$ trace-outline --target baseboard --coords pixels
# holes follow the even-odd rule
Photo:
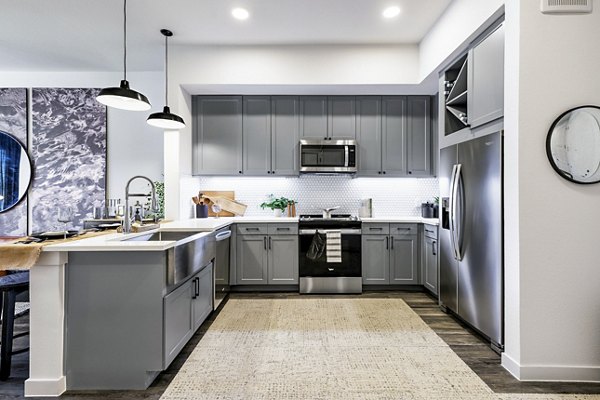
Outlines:
[[[505,353],[503,353],[501,364],[504,368],[514,376],[521,381],[537,381],[560,382],[581,382],[600,383],[600,366],[565,366],[543,365],[521,365]]]
[[[58,397],[66,391],[66,376],[62,376],[57,379],[28,379],[25,381],[24,390],[25,397]]]

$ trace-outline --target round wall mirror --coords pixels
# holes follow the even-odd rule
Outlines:
[[[25,196],[29,187],[32,177],[32,168],[30,160],[26,150],[18,140],[13,136],[0,130],[0,213],[7,211],[19,203]]]
[[[560,176],[572,182],[584,184],[600,183],[600,107],[594,106],[582,106],[567,111],[558,117],[553,123],[549,131],[546,142],[546,149],[549,160],[552,166]]]

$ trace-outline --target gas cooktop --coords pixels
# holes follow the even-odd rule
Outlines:
[[[339,221],[359,221],[358,217],[354,216],[350,214],[334,214],[329,218],[323,218],[322,214],[304,214],[299,217],[299,221],[326,221],[330,220]]]

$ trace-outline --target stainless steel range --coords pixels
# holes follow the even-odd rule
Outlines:
[[[361,223],[358,218],[342,214],[325,218],[321,215],[301,215],[299,221],[299,265],[300,293],[362,293],[361,260]]]

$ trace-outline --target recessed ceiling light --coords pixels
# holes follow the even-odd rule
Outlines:
[[[399,15],[401,10],[400,9],[400,8],[396,6],[392,6],[387,8],[382,12],[383,17],[390,19],[395,17]]]
[[[249,18],[249,13],[246,9],[242,8],[236,8],[232,9],[231,13],[233,17],[239,20],[245,20]]]

